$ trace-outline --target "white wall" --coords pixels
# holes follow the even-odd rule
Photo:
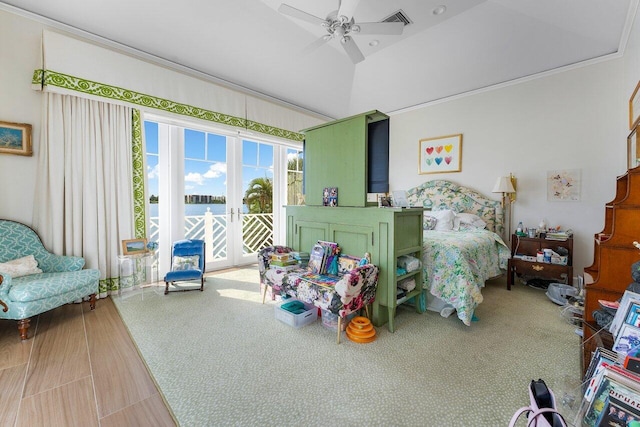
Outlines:
[[[498,200],[501,195],[490,193],[497,179],[512,172],[518,179],[517,201],[513,206],[513,229],[519,220],[526,226],[535,226],[544,218],[549,225],[573,229],[575,233],[575,248],[574,265],[576,274],[593,262],[593,235],[604,226],[604,204],[612,199],[615,193],[615,178],[626,170],[627,100],[630,93],[624,82],[625,68],[623,59],[615,59],[489,91],[391,116],[390,189],[405,189],[433,179],[447,179],[472,188]],[[418,139],[456,133],[463,133],[462,171],[457,173],[418,175]],[[547,202],[546,184],[547,170],[580,169],[582,188],[580,202]]]
[[[0,56],[2,63],[0,74],[0,121],[32,124],[34,155],[29,157],[5,154],[0,154],[0,218],[17,220],[30,225],[32,221],[32,215],[34,203],[35,179],[38,160],[38,144],[41,116],[41,94],[31,89],[31,78],[34,70],[41,67],[39,60],[42,25],[35,22],[0,10]]]

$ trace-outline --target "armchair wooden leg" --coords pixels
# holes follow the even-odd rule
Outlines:
[[[169,292],[169,282],[165,282],[165,288],[164,295],[167,295]]]
[[[96,299],[97,301],[96,294],[94,293],[89,296],[89,300],[90,310],[95,310],[96,304]]]
[[[365,309],[365,313],[367,318],[371,320],[370,314],[369,311],[369,305],[365,305],[364,307]]]
[[[202,293],[204,286],[204,275],[201,279],[201,285],[200,290]]]
[[[338,316],[337,337],[337,344],[340,344],[341,333],[342,323],[342,317],[340,316]]]
[[[262,304],[266,303],[265,302],[265,301],[267,290],[268,285],[266,284],[264,284],[263,296],[262,300]]]
[[[28,336],[28,329],[30,326],[30,318],[26,318],[28,319],[23,319],[18,321],[17,325],[21,340],[26,340]]]

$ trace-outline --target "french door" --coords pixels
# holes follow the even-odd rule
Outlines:
[[[207,271],[256,262],[256,254],[262,247],[273,244],[275,240],[285,241],[280,222],[284,216],[273,206],[282,206],[287,193],[286,156],[291,149],[274,143],[209,129],[183,126],[155,121],[145,121],[145,131],[149,211],[149,239],[158,241],[160,249],[160,273],[170,270],[170,250],[172,242],[186,238],[204,239],[206,243]]]

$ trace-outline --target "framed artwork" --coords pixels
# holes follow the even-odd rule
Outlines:
[[[547,201],[580,201],[580,190],[581,186],[580,169],[573,169],[571,170],[563,170],[547,171]]]
[[[123,255],[133,255],[145,253],[147,252],[147,243],[146,239],[132,239],[128,240],[122,240],[122,249]]]
[[[421,139],[419,142],[419,174],[443,173],[448,172],[461,172],[462,134],[454,134],[445,136]]]
[[[638,133],[637,131],[639,126],[636,126],[633,130],[629,135],[627,139],[627,151],[628,165],[628,169],[634,168],[640,165],[640,147],[638,144]]]
[[[31,134],[32,128],[30,124],[24,124],[5,122],[0,121],[0,153],[15,154],[17,155],[32,156],[32,147]]]
[[[640,80],[634,90],[630,98],[629,103],[629,129],[632,130],[637,126],[640,120]]]

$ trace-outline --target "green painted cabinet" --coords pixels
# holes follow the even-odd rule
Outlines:
[[[311,206],[323,206],[323,189],[329,187],[338,187],[338,206],[363,207],[367,206],[367,193],[379,193],[388,192],[389,117],[380,112],[373,111],[317,126],[302,131],[305,135],[304,156],[305,204]]]
[[[373,308],[373,322],[377,327],[387,323],[391,333],[395,330],[394,319],[397,306],[414,297],[420,297],[422,293],[422,268],[403,276],[397,276],[397,258],[402,255],[410,254],[422,260],[422,226],[423,210],[418,208],[409,209],[366,207],[362,208],[348,207],[286,206],[287,245],[297,250],[309,252],[317,240],[333,241],[340,245],[342,253],[357,256],[363,256],[365,252],[370,252],[372,263],[380,267],[376,299]],[[397,282],[408,277],[415,277],[417,288],[400,299],[396,299]],[[417,312],[424,312],[423,298],[415,298]]]

